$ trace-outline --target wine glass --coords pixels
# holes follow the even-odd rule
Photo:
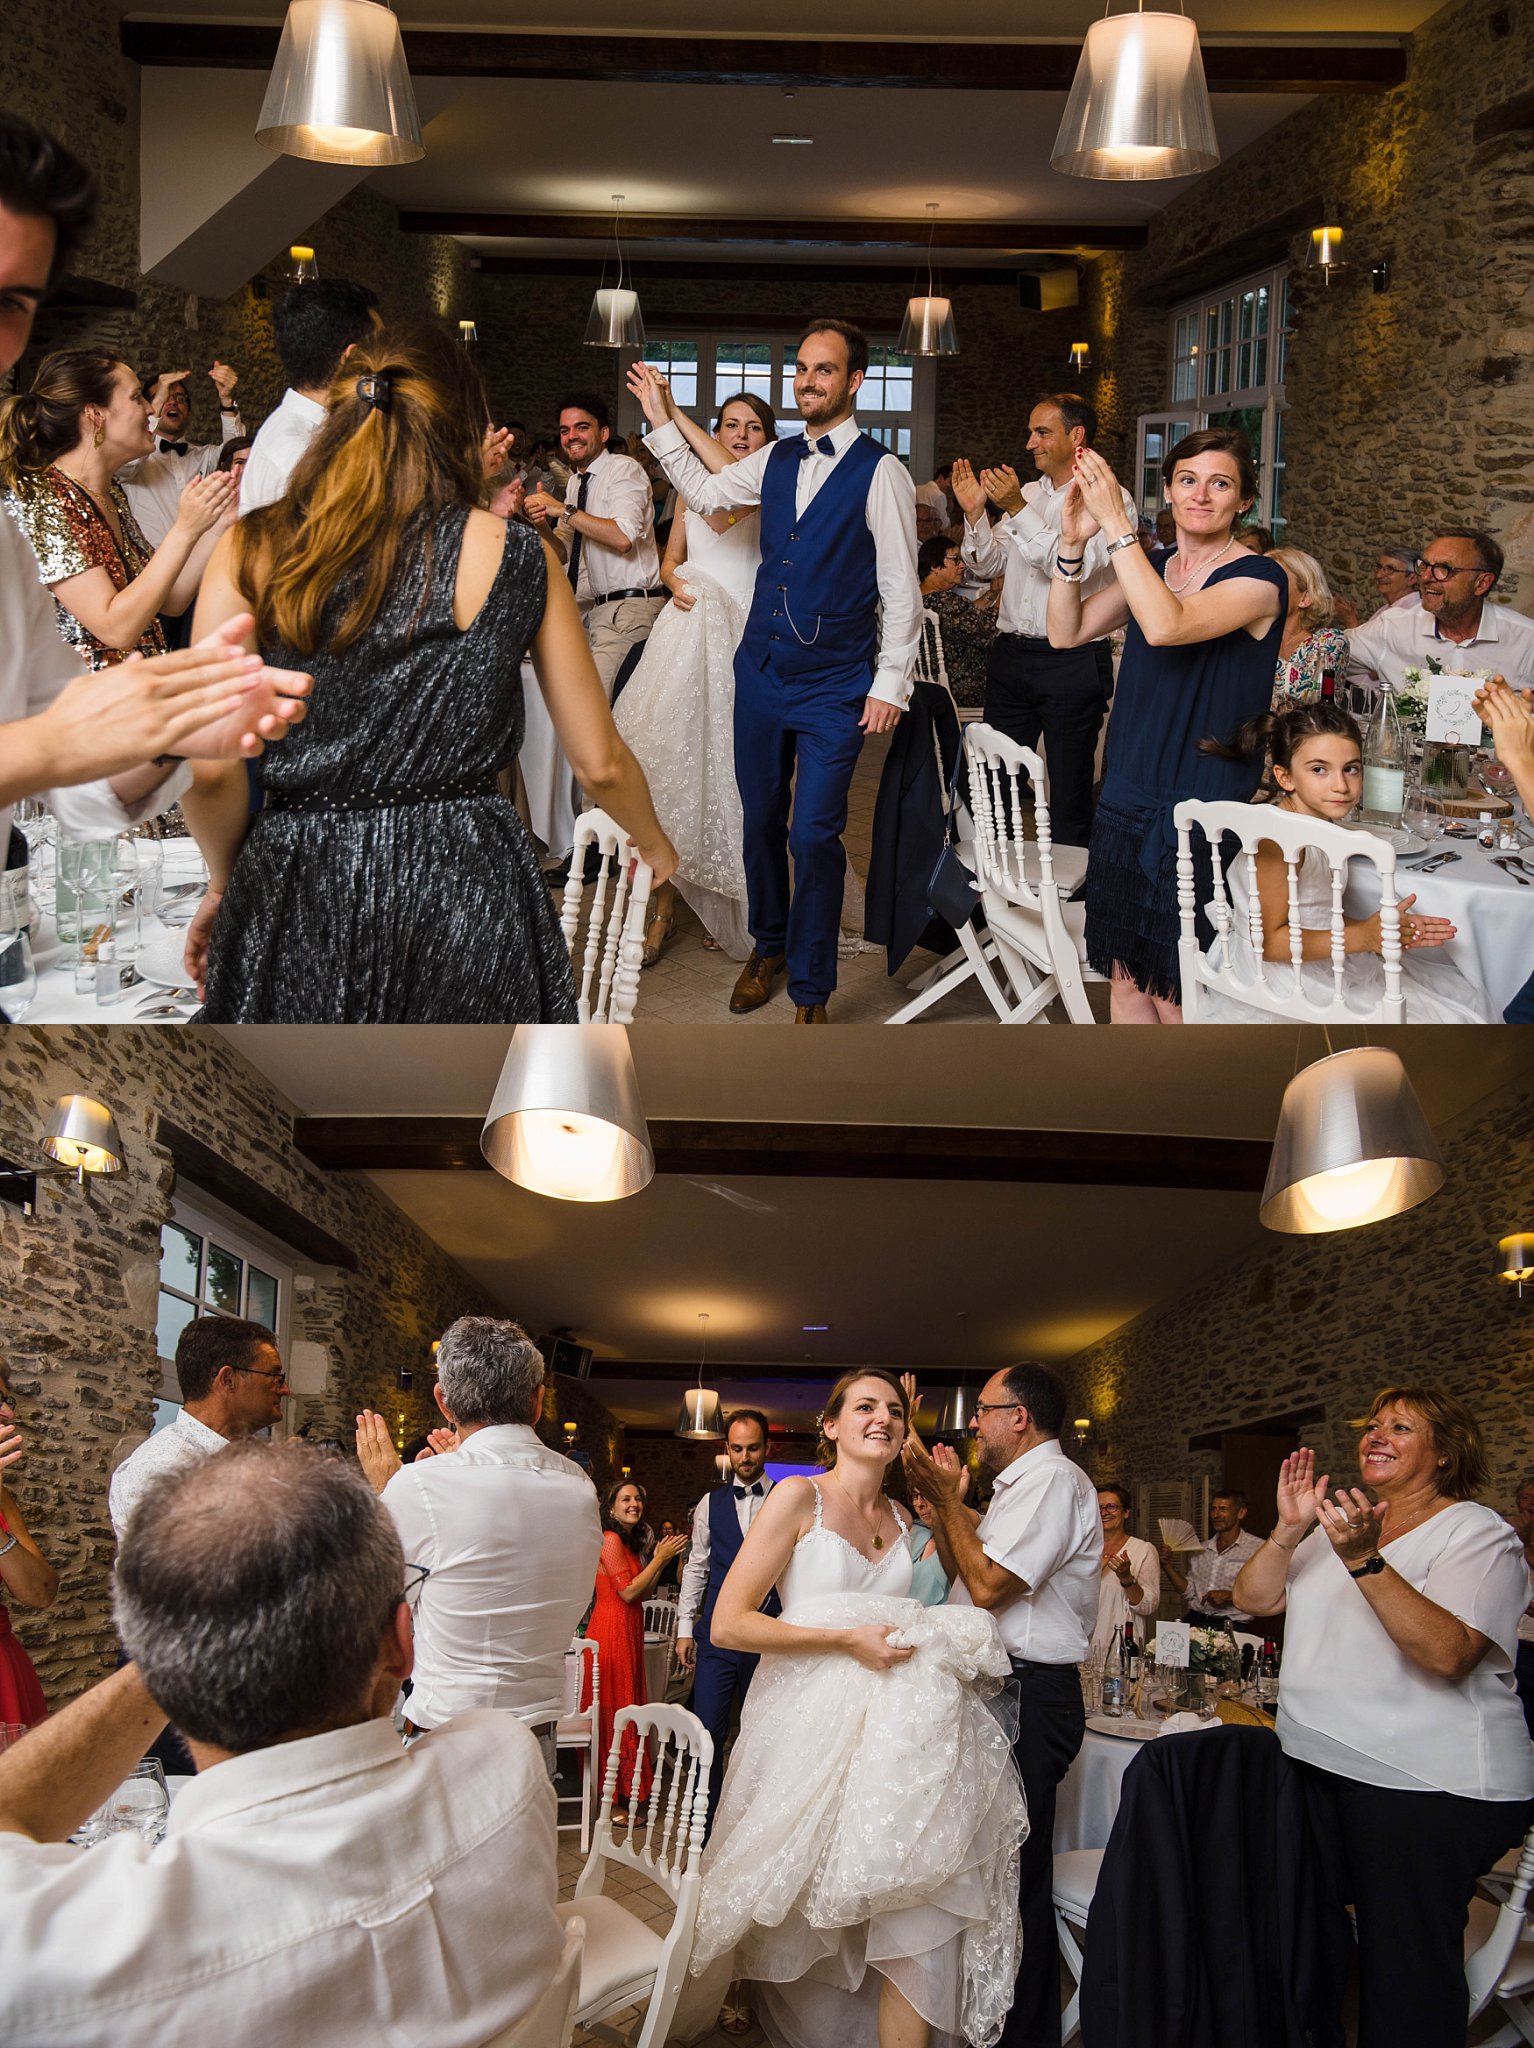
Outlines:
[[[162,1767],[156,1759],[147,1758],[139,1763],[113,1796],[111,1803],[110,1821],[112,1832],[136,1832],[152,1845],[163,1840],[168,1822],[169,1800]]]
[[[36,995],[37,979],[31,948],[29,931],[25,923],[8,929],[0,928],[0,1019],[12,1023],[19,1022],[26,1015]]]

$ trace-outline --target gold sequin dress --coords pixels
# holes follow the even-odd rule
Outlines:
[[[41,580],[50,587],[97,566],[106,569],[116,591],[122,590],[146,568],[153,553],[132,513],[125,492],[115,479],[109,488],[123,537],[121,547],[95,498],[54,466],[22,477],[15,488],[3,491],[5,506],[25,534],[37,558]],[[96,670],[119,663],[134,650],[148,657],[167,651],[159,619],[153,619],[132,649],[106,647],[54,594],[56,621],[62,639],[79,654],[87,669]]]

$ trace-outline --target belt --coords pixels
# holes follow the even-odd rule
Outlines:
[[[363,792],[348,795],[320,792],[292,797],[279,790],[267,790],[264,808],[266,812],[324,813],[380,810],[500,794],[494,775],[487,777],[471,777],[416,790]]]
[[[1040,1662],[1032,1660],[1009,1657],[1010,1666],[1014,1672],[1033,1671],[1064,1672],[1069,1671],[1074,1672],[1077,1667],[1073,1664]]]
[[[998,632],[997,639],[1010,641],[1024,647],[1038,649],[1047,649],[1052,645],[1047,637],[1033,636],[1018,633]]]
[[[628,587],[607,593],[593,600],[588,609],[593,610],[606,605],[629,599],[643,599],[655,597],[664,597],[668,594],[663,587]]]

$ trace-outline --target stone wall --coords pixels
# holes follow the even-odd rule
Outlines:
[[[43,1548],[63,1574],[60,1600],[43,1615],[16,1612],[16,1624],[56,1705],[110,1668],[115,1646],[108,1618],[108,1581],[114,1546],[106,1509],[107,1477],[124,1448],[147,1432],[160,1375],[155,1338],[160,1229],[170,1212],[176,1172],[155,1133],[160,1116],[192,1135],[356,1255],[355,1272],[296,1261],[313,1289],[294,1292],[289,1335],[327,1348],[330,1378],[323,1398],[297,1402],[293,1424],[349,1442],[358,1409],[375,1407],[405,1441],[440,1420],[431,1398],[430,1342],[459,1314],[504,1312],[363,1176],[322,1173],[293,1149],[291,1105],[215,1033],[117,1026],[43,1030],[15,1026],[0,1034],[0,1157],[30,1160],[56,1097],[83,1090],[111,1105],[124,1140],[124,1170],[111,1178],[44,1182],[36,1217],[0,1205],[0,1346],[10,1363],[29,1455],[9,1476]],[[575,1419],[600,1485],[621,1461],[622,1434],[606,1409],[576,1383],[560,1379],[549,1386],[543,1435],[558,1446],[564,1420]],[[411,1392],[397,1389],[400,1368],[413,1372]]]
[[[1288,512],[1292,540],[1318,555],[1341,589],[1373,608],[1372,561],[1383,544],[1423,542],[1439,523],[1485,525],[1501,539],[1509,562],[1498,597],[1526,611],[1534,604],[1534,126],[1527,104],[1509,114],[1506,132],[1477,139],[1477,123],[1534,87],[1534,11],[1495,0],[1454,0],[1413,35],[1408,82],[1384,95],[1315,98],[1151,218],[1148,247],[1095,265],[1092,341],[1103,410],[1131,445],[1135,418],[1167,399],[1167,305],[1290,256],[1294,286],[1293,338],[1287,387]],[[1312,225],[1342,225],[1351,265],[1329,286],[1303,267]],[[1389,291],[1373,293],[1368,266],[1389,261]],[[1263,239],[1253,233],[1297,210],[1301,218]]]
[[[1321,1408],[1325,1420],[1303,1432],[1322,1469],[1351,1484],[1356,1475],[1356,1439],[1350,1427],[1379,1389],[1394,1380],[1439,1383],[1465,1401],[1483,1428],[1494,1469],[1489,1501],[1508,1506],[1517,1483],[1534,1468],[1534,1302],[1492,1278],[1497,1240],[1526,1222],[1529,1190],[1534,1186],[1534,1086],[1525,1083],[1484,1102],[1438,1133],[1448,1170],[1444,1186],[1424,1206],[1367,1230],[1310,1237],[1268,1235],[1260,1249],[1181,1298],[1159,1306],[1079,1354],[1066,1370],[1074,1412],[1094,1418],[1088,1464],[1096,1476],[1133,1482],[1220,1477],[1218,1453],[1189,1451],[1189,1435],[1241,1429],[1287,1413]]]

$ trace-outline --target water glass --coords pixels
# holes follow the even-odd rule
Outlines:
[[[110,1811],[110,1826],[112,1832],[136,1832],[152,1845],[162,1840],[168,1823],[169,1799],[162,1768],[157,1759],[145,1758],[112,1797]]]
[[[114,838],[83,840],[59,840],[56,859],[55,925],[60,942],[71,948],[92,947],[103,925],[115,928],[114,880],[117,846]]]
[[[209,885],[208,872],[196,842],[188,837],[161,841],[161,861],[154,908],[162,923],[174,929],[189,926]]]
[[[0,1022],[17,1023],[24,1018],[36,995],[37,981],[28,928],[25,923],[7,925],[5,919],[0,919]]]

